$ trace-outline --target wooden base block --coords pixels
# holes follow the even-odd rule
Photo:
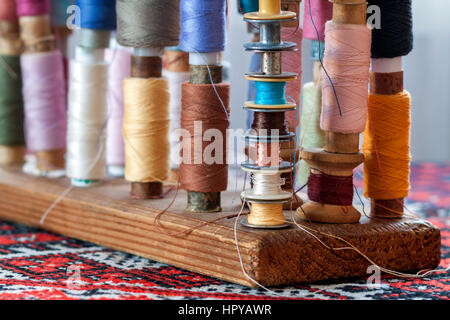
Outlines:
[[[189,213],[184,211],[186,203],[186,193],[180,190],[178,197],[173,206],[160,219],[161,228],[155,224],[155,217],[172,202],[175,191],[170,192],[164,200],[131,200],[128,195],[129,183],[121,179],[106,181],[103,185],[89,189],[72,189],[49,213],[42,226],[39,222],[44,212],[69,186],[69,180],[64,178],[53,180],[28,176],[21,173],[19,168],[8,170],[0,169],[0,218],[45,229],[144,257],[246,286],[255,286],[243,274],[236,249],[234,234],[235,217],[228,216],[239,211],[241,204],[238,199],[232,206],[233,191],[223,193],[223,213]],[[352,251],[331,251],[293,224],[288,228],[279,230],[264,230],[247,228],[238,223],[238,241],[245,271],[254,279],[265,286],[275,286],[367,275],[368,262]],[[411,271],[436,267],[440,261],[440,230],[426,221],[407,219],[370,219],[363,217],[359,223],[338,225],[320,224],[298,221],[299,224],[341,237],[353,244],[380,266],[399,271]],[[334,247],[347,246],[338,240],[320,235],[321,240]],[[286,217],[289,221],[296,212],[285,212]],[[206,223],[220,217],[229,217],[212,223]],[[188,234],[181,235],[184,230]]]

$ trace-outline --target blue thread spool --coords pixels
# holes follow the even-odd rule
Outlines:
[[[180,6],[181,24],[180,47],[183,51],[196,53],[217,52],[224,51],[225,47],[225,30],[226,8],[226,0],[211,0],[207,1],[201,0],[182,0]]]
[[[85,29],[104,30],[116,30],[116,0],[77,0],[76,3],[80,8],[81,28]]]
[[[255,12],[259,11],[259,0],[237,0],[238,2],[238,10],[240,14],[244,13]]]
[[[264,105],[281,105],[286,104],[285,92],[286,82],[273,82],[255,81],[256,89],[255,104]]]

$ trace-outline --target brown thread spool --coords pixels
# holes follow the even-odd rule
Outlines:
[[[162,74],[162,58],[157,56],[138,56],[132,55],[131,64],[131,77],[138,78],[161,78]],[[157,199],[163,197],[163,183],[159,182],[131,182],[131,190],[130,194],[133,199]]]
[[[364,157],[359,151],[359,133],[345,134],[329,131],[325,131],[325,143],[323,151],[320,149],[302,150],[302,157],[310,166],[325,174],[333,176],[349,177],[353,175],[353,169],[364,161]],[[345,206],[322,204],[313,201],[309,201],[296,211],[303,220],[311,220],[316,222],[335,223],[355,223],[359,221],[361,214],[351,205]],[[366,24],[366,10],[367,4],[365,0],[330,0],[333,4],[333,22],[341,24]]]
[[[289,132],[285,118],[285,112],[254,112],[254,117],[252,125],[252,129],[255,130],[258,135],[262,134],[263,135],[271,135],[271,133],[276,134],[274,130],[278,130],[278,135],[287,135]]]
[[[186,210],[193,212],[216,212],[221,211],[221,197],[220,192],[215,191],[209,192],[205,192],[190,190],[187,191],[187,205]],[[211,85],[211,83],[216,84],[222,83],[222,66],[217,64],[205,65],[194,65],[190,64],[190,83],[200,85],[200,84]],[[180,179],[182,174],[181,165],[180,166]],[[222,115],[225,115],[224,111],[222,107]],[[228,102],[224,105],[228,108]],[[184,101],[184,97],[182,94],[182,98]]]
[[[387,73],[382,73],[370,72],[370,94],[394,95],[404,90],[403,79],[403,71]],[[371,199],[371,216],[383,218],[401,218],[404,211],[404,201],[403,197],[398,199]]]
[[[184,83],[182,86],[182,100],[181,127],[189,132],[191,140],[188,141],[183,138],[181,147],[182,153],[182,160],[179,171],[181,187],[188,191],[188,201],[186,210],[193,212],[211,212],[220,211],[220,192],[226,190],[228,182],[228,168],[226,154],[226,131],[229,126],[228,118],[219,99],[218,98],[212,84],[200,84]],[[209,141],[203,141],[204,133],[210,129],[215,129],[219,130],[223,139],[221,154],[217,154],[215,149],[211,154],[214,158],[212,163],[206,163],[203,155],[207,153],[203,151],[213,142]],[[219,83],[214,85],[229,114],[229,84],[223,83]],[[196,132],[195,123],[200,120],[202,125],[201,131]],[[198,147],[198,139],[201,139],[201,148]],[[186,154],[186,150],[190,150],[190,154]]]

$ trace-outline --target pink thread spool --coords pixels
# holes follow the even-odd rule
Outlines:
[[[14,0],[1,0],[0,3],[0,20],[5,21],[17,21],[18,17],[17,16],[16,1]]]
[[[129,50],[122,48],[115,49],[117,50],[107,49],[105,56],[106,61],[110,63],[108,100],[109,110],[109,115],[107,133],[107,143],[106,156],[109,173],[114,176],[123,176],[123,167],[125,163],[124,144],[122,130],[124,104],[123,89],[123,80],[131,75],[131,53]]]
[[[313,25],[311,20],[309,2],[311,3],[311,12],[314,23],[319,33],[319,40],[324,42],[325,34],[325,23],[332,18],[332,12],[333,4],[327,0],[305,0],[304,10],[303,29],[303,35],[305,39],[317,40],[317,33]]]
[[[371,31],[366,25],[348,24],[339,24],[329,20],[326,25],[326,44],[324,59],[324,65],[334,85],[334,89],[326,75],[322,73],[322,99],[321,128],[322,130],[346,134],[363,132],[365,128],[367,114],[369,73],[371,42]],[[335,91],[338,98],[338,101],[335,95]],[[339,106],[342,114],[339,113]]]
[[[287,41],[296,43],[297,51],[287,52],[283,53],[282,68],[285,72],[293,72],[298,74],[297,79],[286,82],[286,97],[289,101],[293,99],[299,109],[300,107],[301,80],[302,78],[302,44],[303,32],[300,27],[296,32],[296,28],[282,28],[281,34],[283,41]],[[294,131],[297,123],[299,123],[299,116],[300,112],[294,111],[288,111],[285,115],[289,130]],[[298,118],[296,119],[297,114]]]
[[[16,1],[17,7],[17,13],[19,17],[24,16],[33,16],[46,15],[50,13],[50,1],[48,0],[18,0]]]
[[[27,146],[32,152],[65,149],[66,143],[66,104],[61,53],[58,50],[53,52],[33,54],[22,54],[21,60],[23,79],[23,91],[25,111],[26,136]]]

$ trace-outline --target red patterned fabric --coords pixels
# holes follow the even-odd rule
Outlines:
[[[107,249],[103,247],[36,229],[0,221],[0,299],[207,299],[277,299],[281,298],[312,299],[449,299],[450,287],[449,272],[432,275],[424,279],[403,279],[382,275],[380,287],[368,287],[365,278],[308,285],[298,285],[290,287],[275,289],[271,292],[243,287],[139,257]],[[441,269],[450,265],[450,223],[448,218],[450,202],[450,165],[423,164],[413,166],[412,175],[413,189],[407,203],[408,208],[430,218],[429,220],[441,229],[442,241],[442,256]],[[361,187],[360,169],[355,176],[355,183]]]

